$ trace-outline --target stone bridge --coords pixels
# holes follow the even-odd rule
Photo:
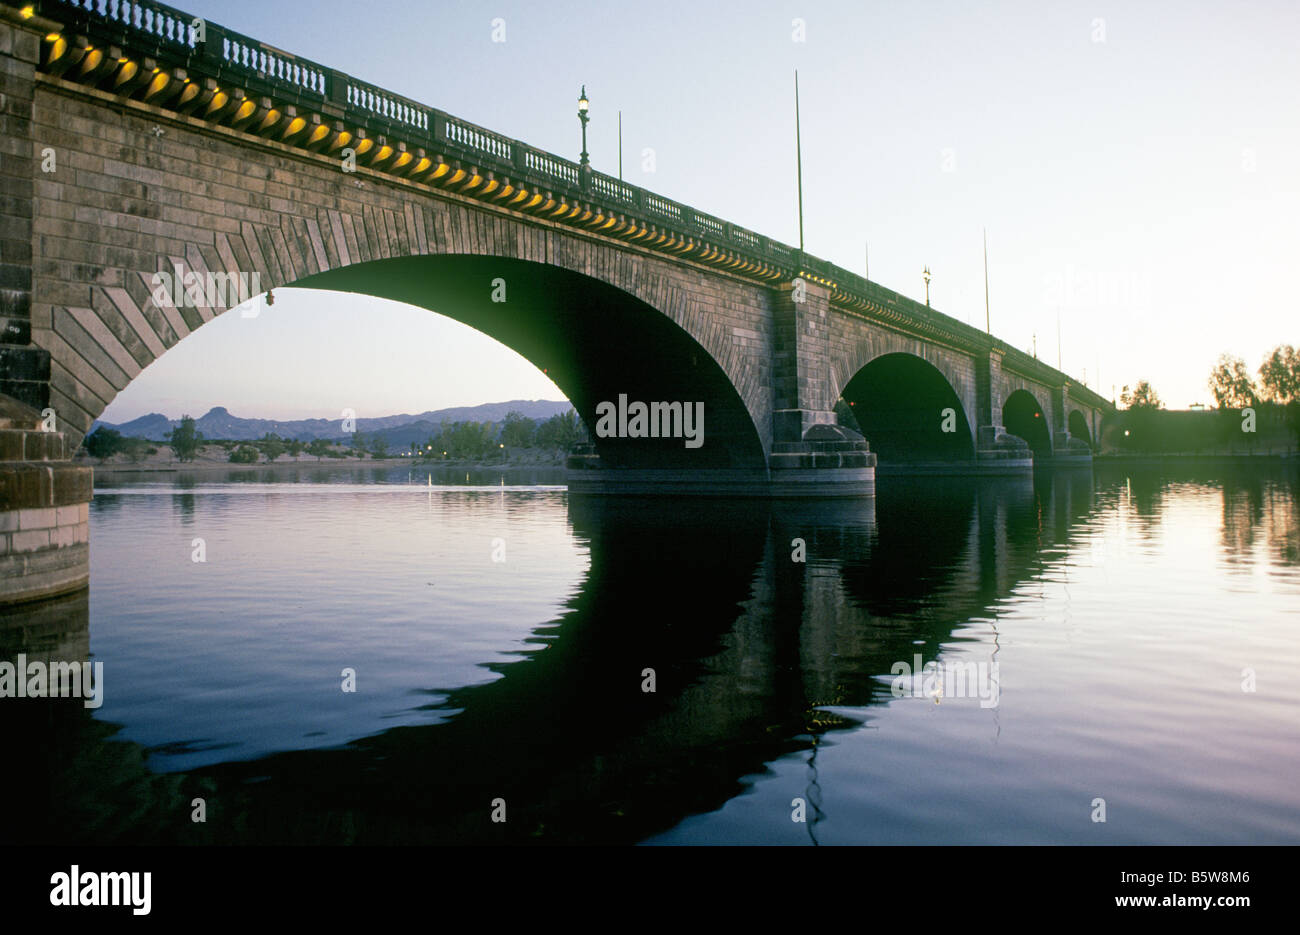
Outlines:
[[[576,492],[687,493],[762,496],[864,496],[873,493],[875,473],[1016,473],[1038,464],[1086,464],[1108,402],[1052,368],[983,332],[797,249],[164,5],[120,0],[47,0],[22,7],[0,3],[0,510],[0,601],[38,597],[85,585],[91,470],[70,461],[92,422],[140,371],[207,321],[237,305],[247,317],[268,313],[275,287],[332,289],[403,301],[462,321],[511,347],[546,372],[573,402],[592,435],[593,446],[570,457],[570,489]],[[676,422],[638,423],[634,403],[704,404],[703,444],[687,445]],[[621,399],[632,416],[614,435],[599,431],[598,410]],[[853,418],[836,417],[839,400],[847,401]]]

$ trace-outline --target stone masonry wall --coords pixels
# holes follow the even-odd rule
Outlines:
[[[676,322],[714,357],[739,391],[766,449],[771,436],[771,292],[767,287],[628,244],[370,171],[343,172],[338,159],[296,151],[277,143],[133,103],[125,107],[102,92],[59,86],[44,77],[34,96],[32,146],[54,150],[56,169],[43,173],[38,159],[31,167],[35,195],[32,329],[35,342],[51,353],[50,400],[76,441],[108,404],[147,365],[225,308],[159,308],[152,299],[152,274],[178,263],[201,274],[209,271],[259,273],[264,290],[343,265],[398,256],[457,253],[511,257],[548,263],[601,279],[637,297]]]

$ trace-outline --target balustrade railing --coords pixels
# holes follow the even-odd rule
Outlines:
[[[579,186],[580,169],[578,165],[546,153],[529,148],[525,150],[524,167],[529,170],[550,178],[560,180],[575,188]]]

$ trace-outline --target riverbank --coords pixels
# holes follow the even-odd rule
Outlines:
[[[1293,453],[1247,454],[1233,454],[1162,453],[1158,454],[1094,454],[1093,462],[1096,467],[1111,466],[1127,468],[1142,468],[1172,466],[1217,467],[1270,466],[1283,466],[1300,467],[1300,457]]]
[[[76,463],[92,467],[96,478],[107,476],[165,476],[178,473],[213,472],[253,473],[270,472],[287,468],[337,467],[371,467],[384,468],[402,466],[414,469],[462,469],[563,467],[563,454],[526,449],[488,460],[465,460],[449,459],[427,460],[402,457],[375,459],[371,458],[321,457],[304,454],[296,457],[283,455],[275,460],[246,464],[231,462],[223,449],[202,452],[192,461],[179,462],[168,448],[163,446],[156,453],[134,463],[117,455],[101,464],[92,458],[78,459]]]

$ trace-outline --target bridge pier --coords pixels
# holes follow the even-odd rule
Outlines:
[[[46,430],[54,416],[45,417],[29,407],[0,396],[0,605],[40,599],[86,588],[89,578],[88,518],[92,489],[92,468],[72,464],[68,459],[68,441],[61,432]]]
[[[977,422],[975,474],[1021,474],[1032,471],[1034,461],[1028,442],[1018,436],[1008,433],[1002,423],[1003,400],[999,389],[1002,385],[1002,366],[1004,350],[993,346],[985,357],[982,353],[975,361]]]
[[[832,379],[830,361],[830,290],[821,284],[800,278],[777,287],[773,303],[772,440],[768,459],[772,496],[848,497],[873,495],[876,458],[859,432],[839,424],[833,407],[838,390]]]
[[[1065,380],[1061,385],[1051,388],[1052,454],[1049,462],[1052,467],[1090,467],[1092,463],[1092,449],[1086,442],[1071,435],[1068,426],[1068,410],[1070,382]]]
[[[838,424],[833,404],[837,391],[830,373],[829,325],[830,290],[818,283],[800,279],[775,287],[772,308],[772,424],[766,469],[708,469],[649,470],[603,468],[594,451],[569,458],[569,492],[638,495],[774,497],[779,498],[857,498],[874,496],[876,458],[859,432]]]
[[[0,117],[5,127],[0,175],[0,605],[40,599],[85,588],[89,577],[88,506],[92,496],[91,468],[71,464],[74,444],[57,429],[57,414],[50,408],[51,353],[32,342],[33,208],[38,159],[32,133],[33,102],[41,35],[55,24],[38,16],[24,18],[11,8],[0,6]]]

